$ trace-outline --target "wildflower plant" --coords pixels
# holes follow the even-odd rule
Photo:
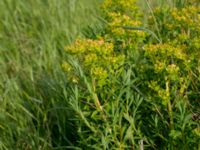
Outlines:
[[[170,80],[175,79],[181,83],[180,86],[184,85],[189,87],[189,81],[192,81],[193,79],[191,75],[192,72],[198,76],[199,72],[197,70],[199,63],[199,45],[198,38],[200,34],[199,25],[200,20],[199,19],[199,5],[188,3],[188,5],[182,8],[162,8],[164,9],[159,8],[155,9],[154,15],[159,25],[160,31],[162,35],[163,40],[163,44],[150,44],[145,50],[145,54],[150,60],[154,65],[154,69],[156,73],[160,72],[164,70],[168,72],[168,79],[171,78]],[[153,22],[152,15],[149,18],[149,25],[152,26]],[[183,80],[188,83],[182,84]],[[186,13],[188,15],[182,15]],[[166,73],[165,76],[166,78]]]
[[[85,72],[87,76],[89,76],[92,81],[93,79],[96,83],[96,86],[99,87],[106,85],[109,76],[116,76],[120,75],[121,71],[121,68],[124,62],[125,56],[121,54],[118,54],[114,52],[114,47],[112,43],[106,42],[102,39],[93,40],[87,39],[77,39],[73,45],[66,47],[66,52],[72,56],[72,57],[76,57],[81,63],[81,65]],[[63,67],[66,72],[69,76],[70,77],[75,78],[74,73],[72,67],[69,63],[70,62],[64,62]]]
[[[183,105],[192,112],[199,111],[187,104],[194,104],[199,106],[199,102],[197,102],[197,99],[191,98],[190,92],[195,93],[199,90],[194,90],[199,86],[199,81],[196,76],[199,76],[198,66],[199,66],[200,50],[197,43],[193,41],[198,41],[200,35],[199,31],[199,5],[189,4],[187,6],[179,8],[156,8],[154,12],[154,16],[149,16],[149,26],[151,27],[154,23],[153,17],[155,17],[158,25],[162,36],[162,43],[151,42],[145,46],[144,51],[144,55],[148,64],[143,66],[146,66],[146,74],[148,69],[151,74],[147,74],[145,79],[148,86],[151,90],[148,94],[150,99],[156,100],[160,102],[168,112],[170,133],[169,136],[175,141],[179,139],[187,138],[187,143],[191,143],[194,141],[189,138],[189,136],[197,137],[194,139],[198,139],[197,134],[193,134],[193,129],[189,126],[183,130],[190,132],[186,138],[181,133],[178,138],[178,135],[180,130],[179,125],[176,121],[175,123],[176,118],[175,114],[178,114],[177,110],[179,105],[178,104],[182,102],[187,105]],[[195,129],[199,128],[197,125]],[[173,142],[170,144],[172,145],[175,143]],[[191,117],[190,120],[192,122]]]
[[[160,40],[156,40],[151,38],[148,33],[140,28],[145,25],[142,22],[142,15],[137,6],[135,0],[105,0],[102,6],[103,10],[103,15],[107,22],[103,31],[93,39],[83,39],[79,38],[71,45],[66,47],[65,50],[70,59],[65,61],[63,65],[68,80],[74,84],[73,96],[71,98],[72,105],[81,118],[79,127],[80,137],[80,145],[93,149],[133,149],[141,147],[142,144],[137,144],[144,142],[145,148],[159,149],[172,149],[176,147],[188,149],[197,149],[199,140],[199,128],[198,121],[192,119],[192,113],[197,111],[196,106],[192,107],[190,105],[200,105],[197,101],[199,97],[198,90],[200,81],[199,77],[200,73],[199,68],[200,62],[199,41],[200,29],[198,25],[199,19],[199,5],[188,3],[186,7],[160,8],[156,8],[153,13],[154,16],[149,16],[148,26],[153,32],[155,28],[154,24],[156,20],[160,31]],[[79,63],[79,74],[75,64],[69,60],[72,59]],[[126,30],[132,26],[135,30]],[[194,99],[190,93],[197,95]],[[180,14],[188,14],[184,16]],[[93,143],[97,143],[96,147]]]

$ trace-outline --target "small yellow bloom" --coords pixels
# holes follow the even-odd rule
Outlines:
[[[72,67],[69,63],[65,62],[62,64],[62,68],[67,72],[70,72],[72,69]]]

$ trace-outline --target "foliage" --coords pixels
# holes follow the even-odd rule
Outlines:
[[[47,150],[55,148],[59,149],[61,146],[69,147],[75,143],[76,135],[74,111],[69,107],[68,98],[69,93],[67,88],[70,84],[65,79],[64,74],[60,65],[65,56],[63,49],[64,45],[71,43],[77,35],[86,36],[88,31],[92,31],[96,32],[102,27],[96,16],[98,11],[96,5],[98,1],[88,0],[11,0],[1,0],[0,3],[0,88],[0,150]]]
[[[66,47],[66,52],[74,56],[82,63],[82,67],[85,68],[86,75],[96,82],[96,86],[101,87],[106,84],[108,76],[118,76],[119,73],[120,75],[120,66],[123,64],[124,60],[124,55],[118,55],[113,52],[113,44],[111,43],[106,42],[102,39],[97,40],[93,40],[87,39],[89,40],[85,40],[77,39],[73,45]],[[71,76],[72,80],[75,79],[74,82],[78,82],[76,78],[73,70],[71,65],[69,63],[65,63],[64,62],[63,67],[66,71],[67,72],[69,77]]]
[[[158,27],[161,39],[158,41],[152,38],[148,31],[144,29],[141,21],[142,15],[136,6],[135,1],[112,1],[106,0],[102,7],[106,10],[104,14],[107,21],[107,26],[97,39],[79,39],[72,45],[66,48],[68,55],[73,56],[72,60],[68,58],[68,63],[64,63],[63,65],[68,77],[75,75],[81,80],[75,83],[73,92],[74,96],[71,100],[71,104],[80,118],[79,135],[80,137],[79,146],[88,149],[140,149],[141,145],[149,149],[198,149],[199,144],[199,120],[192,117],[195,113],[200,113],[197,109],[199,106],[198,97],[199,99],[199,48],[198,44],[199,30],[199,5],[188,3],[182,7],[164,8],[159,7],[154,9],[153,16],[149,16],[148,26],[154,31],[158,29],[155,26],[155,20]],[[106,61],[106,56],[123,57],[116,62]],[[197,98],[191,98],[191,93],[195,94]],[[92,70],[100,70],[96,74]],[[180,14],[187,14],[185,17]]]
[[[15,150],[93,149],[199,149],[200,137],[199,104],[200,92],[200,55],[199,0],[154,0],[150,1],[124,0],[104,0],[102,4],[100,0],[13,0],[0,0],[0,7],[0,100],[0,150]]]

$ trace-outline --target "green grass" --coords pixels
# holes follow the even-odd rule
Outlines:
[[[55,149],[59,150],[70,149],[109,149],[115,147],[119,149],[160,149],[172,149],[177,146],[183,147],[187,150],[190,147],[199,147],[197,138],[187,136],[192,129],[190,128],[199,126],[197,122],[191,120],[191,112],[183,101],[177,102],[174,111],[175,128],[180,129],[182,132],[174,130],[169,130],[169,119],[168,110],[164,108],[155,101],[150,100],[145,94],[145,86],[142,90],[142,78],[138,71],[138,66],[146,61],[141,59],[140,53],[137,50],[129,52],[130,56],[129,60],[125,61],[125,70],[120,79],[117,77],[112,77],[112,81],[116,87],[109,86],[96,92],[94,85],[86,75],[78,62],[74,60],[70,60],[80,78],[80,85],[74,84],[67,80],[67,76],[61,66],[64,60],[69,59],[64,50],[65,46],[72,43],[78,37],[95,38],[104,27],[98,6],[101,1],[89,0],[1,0],[0,3],[0,150],[51,150]],[[143,22],[147,23],[147,16],[155,6],[167,4],[171,7],[179,6],[183,6],[187,0],[156,0],[150,3],[145,0],[139,3],[141,10],[145,11],[146,15]],[[160,30],[158,25],[154,32],[161,40]],[[102,99],[103,102],[98,109],[94,104],[99,102],[98,98]],[[179,139],[181,136],[178,146],[173,139]],[[195,101],[199,95],[194,96]],[[200,91],[196,88],[196,93]],[[198,109],[193,106],[195,111]]]
[[[62,62],[65,57],[64,52],[64,46],[72,42],[78,36],[82,36],[89,35],[93,32],[97,32],[102,26],[96,18],[97,12],[97,2],[83,0],[41,0],[2,0],[0,3],[0,53],[0,114],[0,149],[5,149],[9,150],[14,149],[50,149],[54,147],[65,145],[69,146],[72,145],[76,138],[73,122],[68,120],[73,118],[68,106],[68,95],[67,90],[69,86],[65,79],[65,75],[61,69]]]

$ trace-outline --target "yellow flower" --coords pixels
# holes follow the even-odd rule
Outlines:
[[[101,67],[95,67],[91,69],[91,74],[101,79],[103,79],[107,78],[108,74],[106,70]]]
[[[96,54],[94,53],[90,53],[86,55],[84,59],[84,65],[87,65],[85,66],[89,65],[94,64],[98,59]]]
[[[62,64],[62,68],[67,72],[70,72],[72,69],[72,67],[69,63],[65,62]]]
[[[71,79],[72,82],[77,84],[79,80],[80,79],[76,76],[72,76]]]
[[[168,72],[168,73],[173,74],[178,72],[179,71],[179,67],[174,64],[169,64],[171,65],[168,65],[166,69]]]
[[[155,72],[158,73],[164,70],[165,68],[165,63],[163,62],[158,61],[160,62],[155,63],[154,68],[155,66]]]

